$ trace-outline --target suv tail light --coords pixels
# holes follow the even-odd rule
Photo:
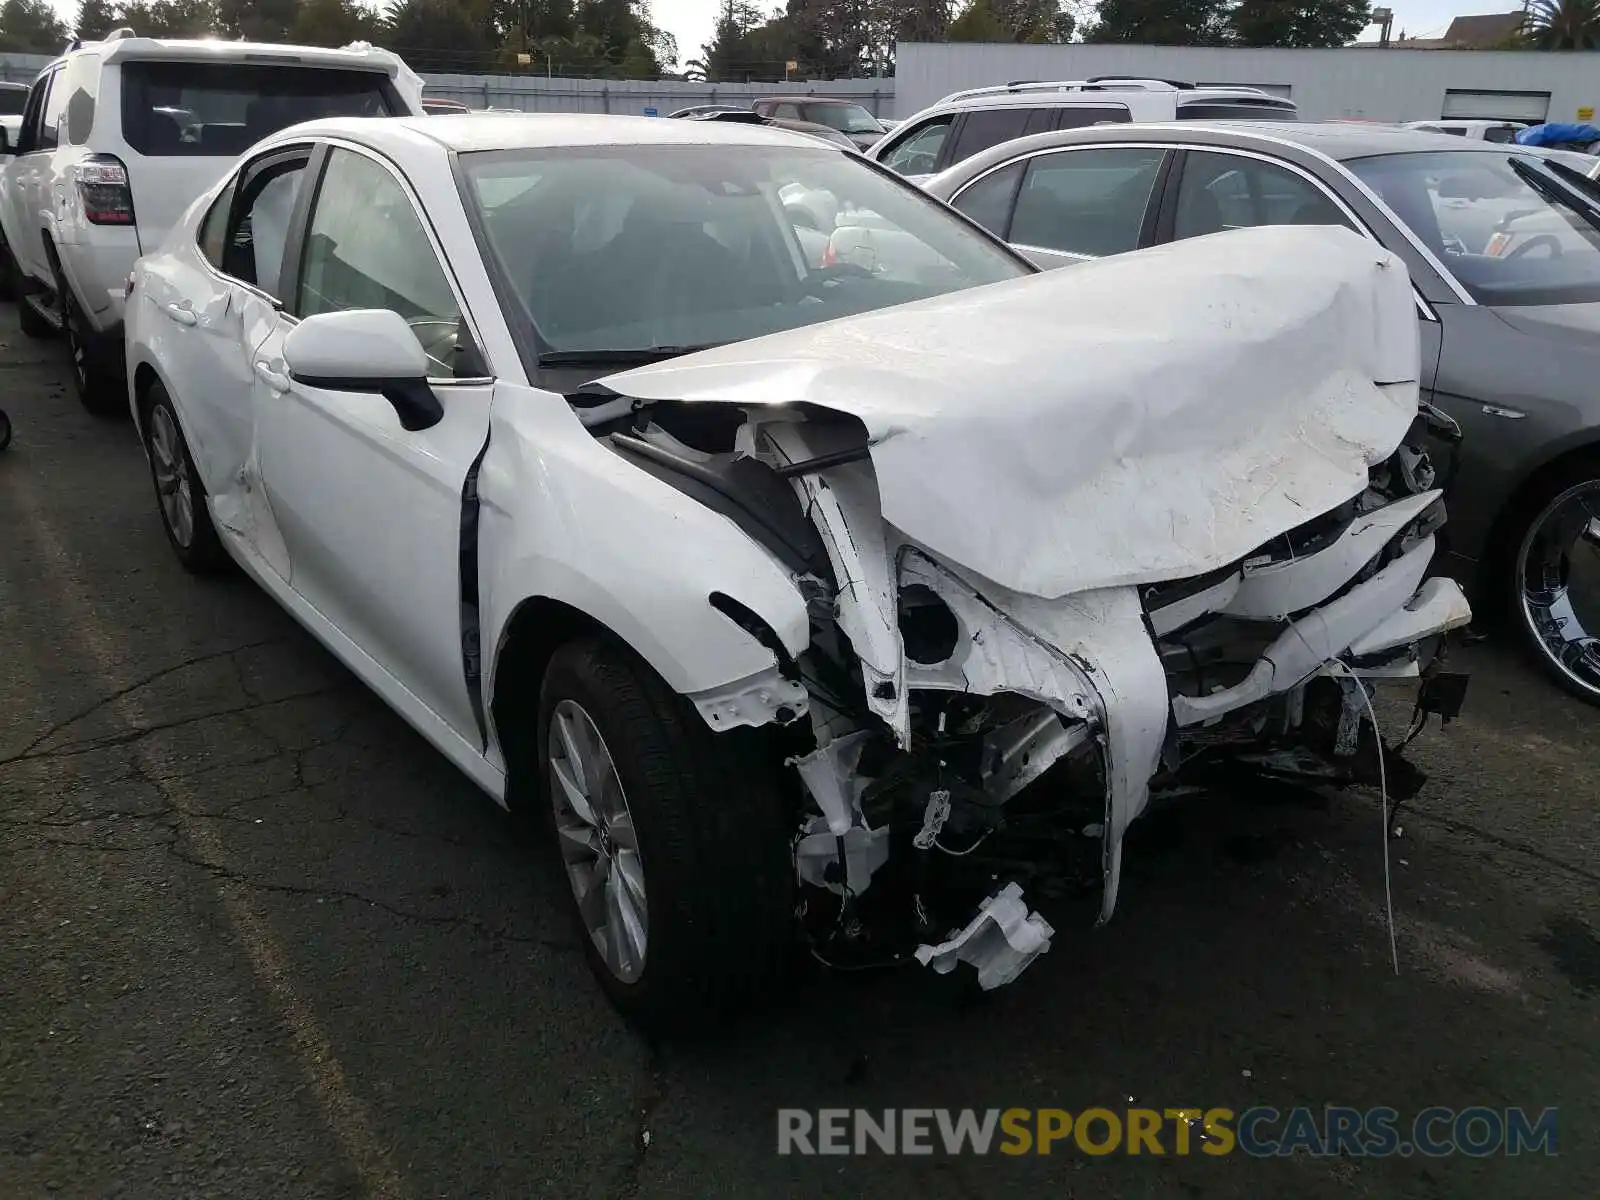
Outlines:
[[[97,155],[75,166],[76,183],[86,220],[94,224],[132,226],[135,222],[129,179],[124,163],[109,155]]]

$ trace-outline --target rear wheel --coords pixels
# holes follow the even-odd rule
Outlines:
[[[158,383],[149,391],[144,433],[158,507],[168,539],[184,568],[194,574],[213,574],[225,568],[230,561],[214,529],[205,500],[205,494],[170,399]]]
[[[1526,651],[1557,684],[1590,703],[1600,705],[1600,460],[1590,460],[1551,475],[1526,502],[1514,557],[1511,585],[1515,626]]]
[[[121,373],[108,368],[99,338],[85,316],[70,287],[58,269],[56,286],[64,336],[68,351],[75,389],[83,408],[97,417],[121,416],[127,409],[126,391]]]
[[[751,753],[743,731],[713,733],[694,709],[625,649],[597,636],[568,643],[554,654],[543,680],[537,730],[537,755],[545,816],[566,878],[585,956],[600,985],[619,1011],[657,1032],[686,1031],[704,1025],[768,993],[791,963],[794,947],[793,880],[788,827],[771,765]]]

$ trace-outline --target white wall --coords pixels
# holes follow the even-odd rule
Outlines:
[[[1297,50],[1077,44],[1053,45],[900,43],[897,49],[895,117],[906,117],[955,90],[1025,79],[1063,80],[1110,74],[1136,75],[1208,83],[1249,84],[1277,90],[1286,84],[1305,119],[1351,117],[1381,120],[1419,120],[1439,117],[1446,89],[1549,92],[1549,120],[1575,121],[1579,107],[1600,106],[1600,53],[1562,53],[1369,49]]]

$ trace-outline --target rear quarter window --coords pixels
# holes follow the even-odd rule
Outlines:
[[[265,64],[134,61],[122,64],[121,98],[123,137],[133,150],[144,156],[236,156],[265,137],[300,122],[333,116],[391,116],[403,108],[386,75],[380,72]]]
[[[1298,121],[1298,112],[1294,106],[1246,102],[1195,103],[1181,105],[1176,112],[1179,120],[1203,120]]]

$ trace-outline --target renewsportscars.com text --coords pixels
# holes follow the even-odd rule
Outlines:
[[[1557,1109],[1430,1107],[1407,1118],[1393,1108],[1301,1107],[1285,1110],[1260,1106],[1238,1111],[1228,1108],[1028,1109],[780,1109],[777,1116],[779,1155],[930,1155],[1020,1155],[1061,1153],[1149,1155],[1346,1156],[1356,1157],[1555,1154],[1557,1150]]]

